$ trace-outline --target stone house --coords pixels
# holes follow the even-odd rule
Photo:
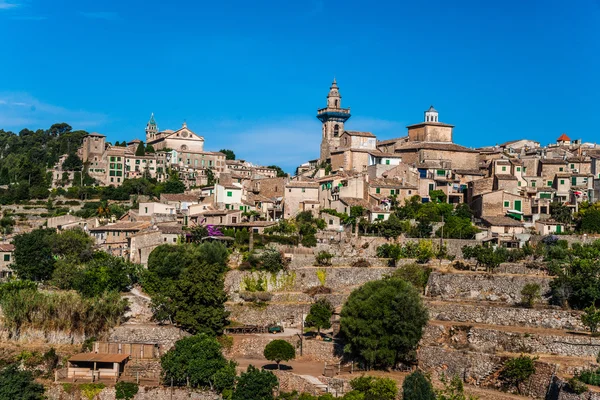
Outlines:
[[[242,206],[242,202],[244,198],[243,193],[243,189],[241,185],[237,184],[226,185],[216,184],[215,187],[215,203],[218,209],[225,209],[232,210],[237,209]]]
[[[12,244],[4,243],[0,245],[0,279],[4,280],[5,279],[9,278],[13,275],[13,271],[10,267],[13,261],[14,245]]]
[[[502,216],[512,213],[531,217],[532,213],[531,208],[531,202],[529,198],[504,191],[495,191],[493,192],[485,193],[477,196],[473,199],[472,208],[475,216],[479,218]]]
[[[145,203],[139,203],[138,215],[142,217],[147,216],[152,216],[157,214],[176,215],[176,207],[168,204],[153,202],[147,202]]]
[[[177,212],[188,209],[190,205],[196,204],[200,203],[199,195],[200,194],[188,194],[184,193],[180,194],[172,194],[162,193],[160,196],[160,202],[174,207]],[[202,193],[200,195],[207,196],[211,194],[208,190],[206,194]]]
[[[493,217],[492,216],[488,217],[482,218],[483,225],[487,227],[493,235],[500,236],[512,236],[524,233],[525,231],[525,227],[523,223],[515,220],[511,218],[503,216],[499,216]]]
[[[95,240],[97,245],[104,251],[116,256],[120,256],[125,258],[129,258],[129,237],[151,226],[151,223],[146,221],[141,221],[139,222],[119,222],[89,229],[89,233]]]
[[[290,181],[285,185],[284,206],[284,218],[291,218],[300,212],[304,210],[305,206],[304,202],[309,201],[319,201],[319,183],[312,181]]]
[[[565,224],[559,223],[555,221],[549,220],[539,220],[535,222],[535,228],[539,235],[547,235],[555,233],[559,234],[566,231],[567,227]]]

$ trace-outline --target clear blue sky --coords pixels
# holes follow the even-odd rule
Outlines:
[[[277,163],[290,171],[301,162],[318,156],[321,130],[315,109],[323,107],[332,78],[336,76],[343,98],[342,105],[353,109],[346,128],[371,131],[380,139],[406,135],[405,125],[422,121],[424,110],[432,103],[440,112],[440,121],[455,124],[455,142],[468,146],[488,145],[525,137],[548,143],[563,133],[588,141],[600,141],[597,120],[600,99],[600,0],[557,1],[553,0],[459,1],[248,1],[100,1],[0,0],[0,129],[45,128],[54,122],[69,122],[74,128],[105,133],[111,141],[143,138],[145,123],[153,111],[160,129],[177,129],[185,119],[191,129],[205,137],[207,150],[233,149],[240,158],[263,164]]]

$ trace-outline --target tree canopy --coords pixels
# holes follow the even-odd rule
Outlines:
[[[412,361],[415,357],[414,353],[428,319],[427,310],[423,304],[418,291],[410,284],[403,280],[393,277],[389,277],[382,280],[369,282],[352,292],[342,310],[341,317],[341,331],[348,343],[345,351],[366,364],[368,368],[387,368],[392,367],[403,361]]]
[[[268,360],[277,362],[278,369],[281,361],[287,361],[291,360],[295,358],[295,350],[293,346],[288,342],[284,340],[273,340],[266,345],[263,353],[265,358]]]
[[[327,299],[323,298],[318,300],[311,306],[310,311],[306,318],[305,325],[312,327],[316,327],[319,333],[321,329],[329,329],[331,326],[331,318],[333,314],[334,309],[330,302]]]
[[[430,378],[421,371],[417,370],[410,374],[404,379],[402,387],[403,394],[402,396],[403,400],[436,400],[436,397]]]
[[[40,400],[44,399],[44,389],[43,385],[36,383],[31,372],[27,371],[21,371],[15,363],[6,367],[0,371],[0,399],[13,400]]]
[[[146,151],[146,149],[143,142],[139,142],[139,143],[136,149],[135,156],[144,156]]]
[[[246,372],[242,373],[237,380],[235,389],[233,393],[232,400],[274,400],[273,392],[278,384],[277,377],[272,373],[268,371],[258,369],[251,365],[249,365]]]
[[[218,151],[226,155],[226,160],[235,160],[236,158],[236,156],[233,150],[227,149],[222,149]]]

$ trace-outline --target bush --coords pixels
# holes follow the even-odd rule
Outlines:
[[[596,386],[600,386],[600,369],[592,370],[594,369],[587,369],[582,371],[577,374],[575,378],[584,383]]]
[[[436,398],[431,381],[428,375],[423,374],[422,372],[417,370],[406,377],[402,386],[403,393],[402,400],[436,400]]]
[[[273,400],[273,390],[277,387],[278,383],[277,377],[272,373],[268,371],[260,370],[251,365],[249,365],[246,372],[242,373],[237,380],[237,384],[233,393],[232,400],[248,400],[252,399],[269,400]]]
[[[240,297],[245,301],[254,302],[267,302],[271,300],[273,296],[272,294],[273,293],[261,291],[263,292],[257,292],[243,291],[239,293]]]
[[[269,343],[266,346],[263,353],[265,358],[268,360],[276,362],[279,370],[281,361],[288,361],[295,358],[295,350],[293,346],[288,342],[284,340],[274,340]]]
[[[383,378],[368,376],[361,376],[350,381],[350,385],[352,389],[364,394],[364,400],[392,400],[396,399],[398,392],[396,382],[389,378]]]
[[[328,329],[332,326],[330,321],[333,314],[334,308],[328,300],[323,298],[318,300],[311,306],[310,311],[306,318],[306,325],[310,327],[316,327],[320,335],[320,329]]]
[[[477,397],[471,396],[466,396],[464,392],[464,385],[462,379],[456,374],[449,382],[445,376],[441,376],[441,381],[444,387],[442,390],[437,391],[437,400],[477,400]]]
[[[138,393],[139,387],[136,383],[130,382],[120,381],[115,384],[116,399],[121,400],[121,399],[125,400],[129,400],[133,399],[136,394]]]
[[[583,315],[581,316],[581,320],[584,325],[590,329],[592,335],[595,336],[598,334],[598,327],[600,324],[600,310],[597,310],[595,306],[590,306],[585,309]]]
[[[568,387],[569,390],[574,393],[578,395],[580,395],[588,391],[588,387],[576,377],[572,377],[567,381]]]
[[[17,365],[14,364],[4,368],[0,372],[0,399],[21,400],[40,400],[44,399],[44,388],[42,385],[35,382],[32,373],[28,371],[20,371]]]
[[[541,299],[541,288],[539,284],[535,283],[530,283],[525,285],[521,291],[522,303],[525,307],[532,308],[534,307],[535,303]]]
[[[501,371],[500,376],[503,381],[509,385],[515,386],[520,395],[520,384],[526,381],[535,373],[536,369],[534,363],[535,359],[529,356],[521,355],[521,356],[508,360],[504,365]]]
[[[331,260],[334,256],[334,255],[326,251],[321,250],[315,257],[317,265],[326,266],[330,266],[331,264]]]
[[[371,263],[367,260],[363,258],[361,258],[359,259],[354,261],[351,265],[352,267],[357,268],[367,268],[371,266]]]
[[[411,263],[399,267],[390,275],[394,277],[401,279],[410,283],[415,287],[420,290],[424,290],[429,278],[430,272],[431,274],[431,269],[415,263]]]

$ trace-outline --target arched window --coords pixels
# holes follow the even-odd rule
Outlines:
[[[334,105],[335,103],[335,108],[338,108],[339,104],[339,100],[336,99]]]
[[[334,132],[334,137],[338,137],[339,135],[339,125],[336,124],[334,127],[333,134]]]

